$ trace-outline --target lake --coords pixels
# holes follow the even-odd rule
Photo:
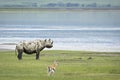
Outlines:
[[[54,42],[54,46],[53,49],[70,50],[74,50],[101,51],[110,51],[119,52],[120,50],[120,12],[119,10],[107,11],[109,10],[103,11],[69,11],[65,10],[67,11],[0,11],[0,48],[3,49],[14,49],[15,45],[5,45],[5,43],[18,43],[19,41],[26,40],[43,39],[47,39],[51,38]]]

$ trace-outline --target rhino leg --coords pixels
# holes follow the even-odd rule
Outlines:
[[[40,59],[39,58],[39,54],[41,53],[36,53],[36,60]]]
[[[24,52],[20,50],[19,52],[18,50],[18,56],[17,56],[20,61],[22,58],[22,53]]]

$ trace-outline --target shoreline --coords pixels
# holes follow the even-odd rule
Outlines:
[[[20,11],[25,12],[34,12],[38,11],[36,12],[45,11],[61,11],[59,12],[64,11],[82,11],[80,12],[85,11],[120,11],[120,8],[0,8],[0,12],[22,12]]]
[[[120,51],[115,51],[117,52],[113,51],[95,51],[83,50],[60,50],[58,49],[54,50],[56,49],[49,50],[51,49],[46,49],[42,51],[68,51],[75,52],[73,51],[84,52],[92,52],[105,53],[120,53]],[[8,49],[0,49],[0,52],[5,51],[14,51],[16,50]]]
[[[120,50],[119,49],[115,50],[114,50],[108,49],[110,50],[106,49],[99,48],[93,49],[95,48],[88,49],[87,47],[81,48],[75,48],[67,47],[63,46],[65,47],[60,46],[58,47],[54,47],[50,49],[45,48],[44,50],[59,50],[72,51],[79,51],[92,52],[120,52]],[[8,44],[0,44],[0,51],[14,51],[15,49],[15,44],[11,44],[7,43]]]

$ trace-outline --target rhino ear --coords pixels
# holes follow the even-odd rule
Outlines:
[[[51,39],[48,40],[51,41]]]
[[[44,41],[46,42],[48,40],[45,39]]]
[[[50,43],[53,44],[53,41]]]

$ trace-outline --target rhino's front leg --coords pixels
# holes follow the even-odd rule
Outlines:
[[[23,52],[22,51],[18,51],[18,56],[17,56],[20,61],[22,58],[22,54]]]
[[[37,59],[38,61],[39,57],[40,52],[37,52],[36,55],[36,61]]]

